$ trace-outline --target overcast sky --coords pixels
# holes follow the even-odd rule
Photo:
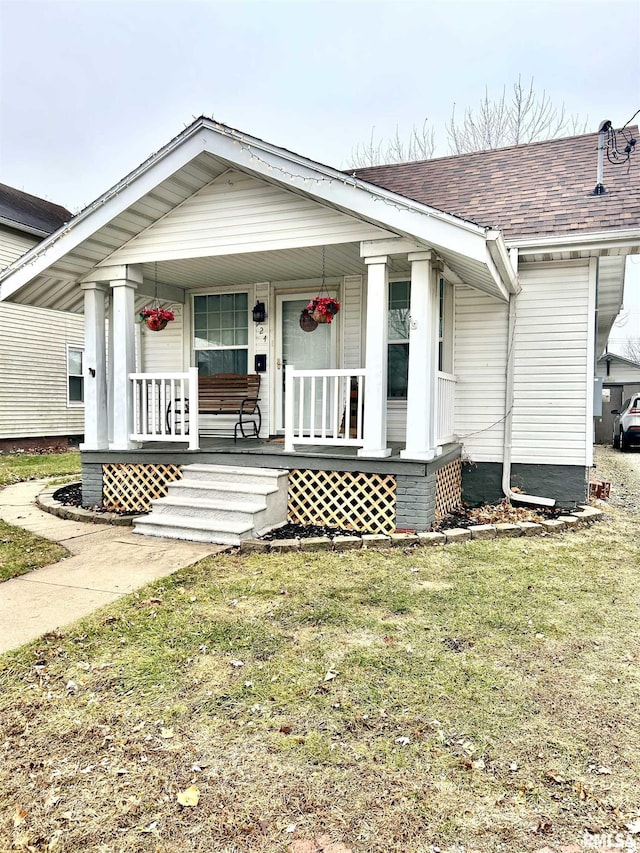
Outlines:
[[[259,2],[79,0],[0,0],[0,181],[62,204],[76,213],[202,114],[330,165],[345,168],[356,145],[368,139],[375,124],[376,134],[407,133],[426,118],[436,130],[439,154],[449,154],[445,127],[454,102],[460,112],[477,104],[486,87],[496,98],[520,76],[580,117],[595,131],[603,118],[620,128],[640,106],[640,0],[591,0],[439,2],[332,2]]]

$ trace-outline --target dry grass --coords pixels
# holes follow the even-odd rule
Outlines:
[[[80,453],[75,451],[33,454],[25,453],[0,454],[0,487],[27,480],[76,474],[80,473]]]
[[[69,553],[65,548],[41,537],[32,534],[22,529],[8,524],[0,520],[0,582],[24,574],[42,566],[57,562]]]
[[[505,540],[402,552],[220,556],[166,579],[59,636],[51,636],[4,657],[0,673],[0,780],[4,805],[0,813],[0,849],[122,851],[303,851],[302,840],[326,836],[359,853],[470,849],[515,853],[582,842],[585,830],[615,833],[638,816],[640,756],[640,599],[637,593],[640,540],[638,520],[617,511],[611,523],[559,537]],[[196,786],[198,805],[181,805],[176,797]]]
[[[69,553],[66,549],[43,538],[29,533],[21,528],[10,525],[0,520],[0,582],[22,575],[35,569],[58,561]],[[31,454],[22,453],[8,454],[0,454],[0,487],[26,480],[44,477],[55,477],[79,473],[80,467],[80,456],[78,452]]]

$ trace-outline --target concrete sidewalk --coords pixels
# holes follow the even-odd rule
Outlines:
[[[63,545],[73,555],[57,563],[0,584],[0,653],[13,649],[48,632],[68,624],[158,578],[164,577],[209,555],[225,550],[225,546],[143,536],[131,532],[131,528],[113,527],[60,519],[41,510],[35,504],[36,496],[47,487],[47,480],[27,481],[0,490],[0,519]]]

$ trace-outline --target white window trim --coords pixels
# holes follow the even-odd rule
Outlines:
[[[84,408],[84,399],[81,401],[71,400],[69,393],[70,386],[69,381],[71,377],[80,377],[82,381],[82,389],[84,398],[84,388],[85,380],[84,371],[85,349],[83,345],[67,343],[66,348],[66,361],[65,366],[66,386],[67,408]],[[69,372],[69,355],[70,351],[79,351],[82,355],[82,372],[79,374],[73,374]]]
[[[411,291],[411,280],[405,275],[396,275],[389,279],[389,293],[391,293],[391,284],[400,282],[409,284],[409,298]],[[388,337],[387,346],[396,345],[409,345],[410,342],[409,337],[403,338],[394,338]],[[387,396],[387,403],[401,403],[406,405],[407,395],[399,397],[397,396]],[[410,312],[410,297],[407,311]],[[389,314],[389,308],[387,308],[387,317]]]
[[[251,372],[250,368],[252,352],[251,316],[253,291],[251,287],[234,285],[217,289],[205,289],[192,292],[190,302],[191,324],[190,339],[189,343],[191,355],[191,365],[197,365],[196,353],[210,351],[226,351],[247,350],[247,372]],[[228,345],[199,347],[195,347],[195,298],[199,297],[228,295],[247,294],[247,323],[248,343],[244,345]]]

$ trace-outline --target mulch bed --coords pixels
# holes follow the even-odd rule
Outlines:
[[[73,483],[60,488],[53,493],[53,499],[59,502],[65,506],[76,507],[82,507],[97,513],[108,513],[115,515],[126,517],[135,517],[142,514],[138,512],[117,511],[100,505],[95,505],[87,507],[83,507],[82,500],[82,487],[80,483]]]
[[[474,525],[504,523],[515,523],[529,521],[538,522],[544,519],[553,519],[563,514],[566,510],[542,507],[518,507],[505,501],[497,505],[472,508],[468,507],[459,508],[431,526],[431,530],[443,531],[455,528],[467,528]],[[330,526],[288,523],[269,532],[260,538],[266,541],[270,541],[286,539],[359,535],[358,532]],[[62,487],[54,493],[53,498],[66,506],[82,507],[82,491],[80,483],[74,483]],[[104,513],[113,511],[101,506],[87,507],[96,512]],[[125,516],[137,516],[140,512],[115,512],[114,514]],[[403,530],[402,532],[416,532],[413,530]]]

